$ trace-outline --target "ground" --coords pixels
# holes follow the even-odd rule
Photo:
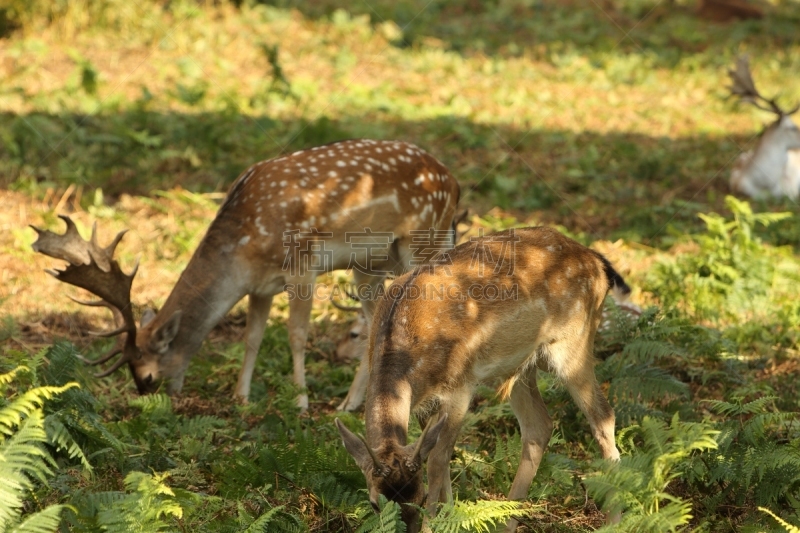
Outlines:
[[[756,508],[763,505],[795,525],[800,504],[800,428],[798,422],[800,236],[798,206],[785,199],[752,200],[748,206],[728,197],[730,167],[741,152],[752,148],[771,116],[728,98],[726,73],[739,53],[748,53],[759,90],[788,106],[800,99],[800,85],[793,77],[800,66],[800,5],[793,1],[764,3],[764,18],[719,24],[704,21],[686,1],[382,1],[349,5],[326,1],[300,2],[21,2],[13,0],[0,13],[0,373],[23,363],[35,368],[6,389],[6,399],[58,376],[77,380],[96,402],[70,431],[91,459],[92,475],[73,458],[61,456],[51,482],[26,499],[26,514],[53,502],[71,503],[80,512],[68,525],[73,531],[97,531],[103,519],[90,510],[114,505],[97,494],[138,494],[122,482],[132,472],[168,472],[167,485],[206,499],[183,501],[184,516],[165,519],[164,528],[192,531],[245,531],[258,516],[297,530],[355,531],[369,513],[362,476],[340,445],[332,421],[356,367],[333,361],[333,348],[353,318],[322,301],[316,302],[307,347],[311,408],[306,415],[295,411],[284,297],[276,300],[261,352],[249,405],[231,400],[242,352],[243,302],[213,331],[190,367],[184,392],[178,399],[138,400],[125,372],[99,381],[75,363],[75,353],[94,357],[109,345],[87,334],[110,323],[105,310],[89,311],[66,298],[81,292],[61,285],[43,271],[58,262],[33,253],[31,225],[61,230],[56,214],[69,213],[86,237],[96,221],[101,244],[128,229],[116,255],[126,270],[141,261],[132,291],[137,318],[146,307],[160,307],[195,249],[231,182],[253,162],[343,138],[395,138],[414,142],[439,158],[462,184],[462,205],[471,209],[464,236],[520,225],[550,224],[606,255],[634,289],[631,300],[647,310],[638,323],[621,318],[597,339],[598,374],[616,409],[626,478],[596,478],[630,491],[626,517],[664,517],[673,500],[687,503],[680,527],[702,531],[779,531],[778,523]],[[557,427],[549,452],[529,494],[523,531],[587,531],[603,526],[603,490],[591,478],[604,471],[585,422],[560,385],[545,376],[540,385]],[[487,388],[479,393],[453,460],[454,487],[461,500],[497,500],[508,490],[520,440],[511,410]],[[654,521],[625,527],[631,531],[661,531]],[[350,428],[363,430],[362,416],[343,415]],[[73,399],[48,409],[62,419]],[[346,272],[325,277],[328,286],[348,280]],[[767,214],[791,214],[773,222]]]

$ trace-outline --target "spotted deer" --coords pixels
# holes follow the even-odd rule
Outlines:
[[[360,358],[365,350],[365,345],[368,340],[369,326],[361,308],[356,305],[344,305],[332,299],[331,303],[338,309],[345,312],[355,312],[355,318],[344,336],[337,342],[334,352],[334,361],[341,363],[347,363]],[[643,313],[643,309],[635,303],[628,301],[616,301],[615,294],[612,293],[619,318],[628,322],[636,322]],[[615,327],[617,315],[609,307],[603,307],[601,321],[598,327],[598,333],[611,330]],[[351,299],[358,299],[349,294]]]
[[[795,201],[800,195],[800,131],[790,116],[800,110],[800,104],[787,111],[777,105],[775,99],[767,99],[757,91],[751,74],[747,56],[742,56],[737,61],[736,68],[729,72],[732,82],[730,89],[732,94],[760,109],[777,115],[777,119],[763,131],[754,149],[743,153],[738,157],[731,172],[730,185],[732,189],[753,198],[768,196],[786,196]]]
[[[69,262],[64,271],[50,271],[57,279],[83,288],[101,298],[98,302],[81,302],[111,308],[117,325],[107,336],[123,334],[114,349],[90,364],[102,364],[122,354],[101,376],[108,375],[127,363],[140,393],[154,392],[163,382],[168,393],[180,393],[189,362],[208,333],[237,302],[247,295],[249,302],[244,340],[245,352],[234,395],[247,400],[258,352],[274,295],[290,290],[288,327],[295,383],[303,390],[297,401],[301,410],[309,407],[303,363],[316,276],[337,269],[353,268],[356,283],[381,288],[387,273],[404,273],[422,254],[423,258],[454,245],[451,228],[460,188],[443,163],[411,143],[395,141],[350,140],[312,148],[255,164],[244,171],[232,185],[214,220],[160,311],[145,311],[137,328],[131,307],[130,293],[134,272],[126,275],[112,256],[124,232],[119,233],[108,247],[99,246],[94,229],[89,242],[81,238],[72,220],[62,215],[68,229],[64,236],[34,228],[39,235],[33,250]],[[366,382],[366,362],[362,362],[340,410],[353,410],[362,404]],[[363,301],[366,322],[371,320],[374,301]],[[435,233],[441,237],[425,241],[424,236]]]
[[[547,227],[507,230],[462,244],[433,262],[418,267],[394,281],[376,308],[368,348],[369,374],[365,412],[366,436],[359,437],[335,420],[345,446],[365,475],[371,503],[377,509],[380,494],[402,505],[402,517],[412,533],[421,527],[416,506],[424,506],[432,516],[439,502],[453,501],[449,465],[460,427],[478,383],[500,383],[499,394],[508,398],[520,425],[522,444],[520,463],[508,496],[515,500],[525,498],[549,440],[553,425],[537,386],[537,370],[551,371],[562,381],[589,422],[604,459],[619,459],[614,436],[615,415],[597,382],[594,371],[593,345],[605,297],[610,289],[622,301],[631,290],[605,257]],[[425,428],[416,443],[408,444],[408,425],[411,414],[416,412]],[[427,495],[423,486],[422,467],[427,459]],[[511,532],[516,526],[514,519],[507,526]]]

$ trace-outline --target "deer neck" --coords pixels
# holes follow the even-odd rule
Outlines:
[[[749,165],[749,173],[758,179],[770,180],[780,176],[788,161],[788,154],[786,142],[780,138],[780,130],[770,129],[764,134],[755,151]]]
[[[179,348],[185,358],[191,357],[200,347],[205,337],[224,316],[247,292],[247,272],[242,269],[240,260],[229,249],[210,246],[206,237],[193,256],[155,319],[157,328],[160,322],[165,322],[177,311],[182,312],[179,330],[172,344]]]
[[[405,446],[407,442],[408,425],[412,404],[412,386],[405,380],[377,379],[370,383],[368,391],[367,409],[365,413],[366,436],[368,444],[373,447],[382,446]],[[372,374],[379,375],[380,371]]]

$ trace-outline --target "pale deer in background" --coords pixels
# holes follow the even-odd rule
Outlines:
[[[460,427],[478,383],[501,383],[500,394],[508,397],[521,428],[522,456],[508,498],[525,499],[554,427],[535,382],[538,369],[552,372],[563,382],[588,421],[605,459],[619,459],[614,436],[615,415],[597,382],[594,371],[593,345],[606,295],[611,289],[621,302],[631,290],[605,257],[547,227],[510,230],[473,240],[397,279],[377,306],[369,339],[369,376],[365,411],[366,437],[361,439],[336,420],[345,447],[365,474],[371,503],[377,508],[379,493],[401,504],[424,505],[432,516],[439,502],[452,502],[449,463]],[[416,444],[408,444],[407,431],[412,412],[430,420]],[[419,530],[419,514],[413,505],[402,505],[402,517],[411,532]],[[426,496],[421,469],[427,458],[428,490]],[[511,532],[517,524],[513,520],[507,526]]]
[[[419,249],[423,258],[454,246],[452,223],[459,196],[459,185],[441,162],[411,143],[393,141],[351,140],[321,146],[252,165],[236,179],[203,239],[159,313],[146,310],[137,329],[129,298],[134,273],[126,276],[112,256],[124,232],[119,233],[108,248],[99,247],[94,230],[90,242],[83,240],[71,220],[63,215],[68,230],[64,236],[34,228],[39,235],[34,250],[70,263],[64,271],[50,271],[57,279],[84,288],[102,299],[92,303],[113,309],[117,327],[106,336],[125,334],[109,353],[90,363],[101,364],[122,353],[110,368],[97,376],[108,375],[127,363],[140,393],[154,392],[163,382],[168,393],[180,393],[188,363],[210,331],[243,296],[249,297],[243,362],[234,395],[247,400],[256,360],[274,295],[290,289],[288,326],[295,384],[305,389],[304,357],[316,276],[330,270],[353,268],[357,284],[381,288],[387,273],[399,274],[410,268]],[[340,409],[353,410],[362,404],[367,374],[364,360]],[[363,301],[366,322],[370,322],[375,301]],[[305,390],[297,400],[301,410],[309,406]],[[420,244],[420,236],[436,233],[437,238]]]
[[[800,105],[786,111],[779,107],[774,99],[766,99],[757,91],[751,75],[747,56],[742,56],[737,61],[736,69],[728,72],[733,84],[730,88],[732,94],[760,109],[776,114],[778,118],[765,129],[753,150],[742,153],[735,163],[731,173],[730,185],[733,190],[754,198],[769,196],[787,196],[795,201],[800,195],[800,131],[790,116],[800,109]]]

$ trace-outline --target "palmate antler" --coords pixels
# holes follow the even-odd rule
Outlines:
[[[69,262],[68,266],[63,270],[45,270],[58,280],[84,289],[100,297],[100,301],[84,301],[71,298],[79,304],[97,307],[106,307],[113,312],[116,328],[110,331],[89,333],[97,336],[110,337],[125,334],[124,338],[120,337],[112,350],[95,360],[83,360],[90,365],[98,365],[106,362],[118,354],[123,354],[109,369],[94,375],[98,377],[108,376],[133,358],[136,353],[136,327],[130,300],[131,285],[138,268],[138,261],[130,274],[125,274],[113,256],[115,249],[127,230],[120,231],[107,247],[102,247],[97,243],[96,224],[93,226],[91,238],[88,242],[81,237],[74,223],[68,216],[58,215],[67,225],[66,233],[61,235],[31,226],[39,236],[32,246],[34,251]]]
[[[800,104],[788,111],[785,111],[778,106],[775,98],[769,99],[762,96],[757,90],[750,71],[748,56],[744,55],[737,58],[736,68],[728,71],[733,85],[729,89],[732,95],[738,96],[743,102],[747,102],[762,110],[774,113],[782,117],[791,115],[800,110]],[[766,107],[758,102],[766,103]]]

